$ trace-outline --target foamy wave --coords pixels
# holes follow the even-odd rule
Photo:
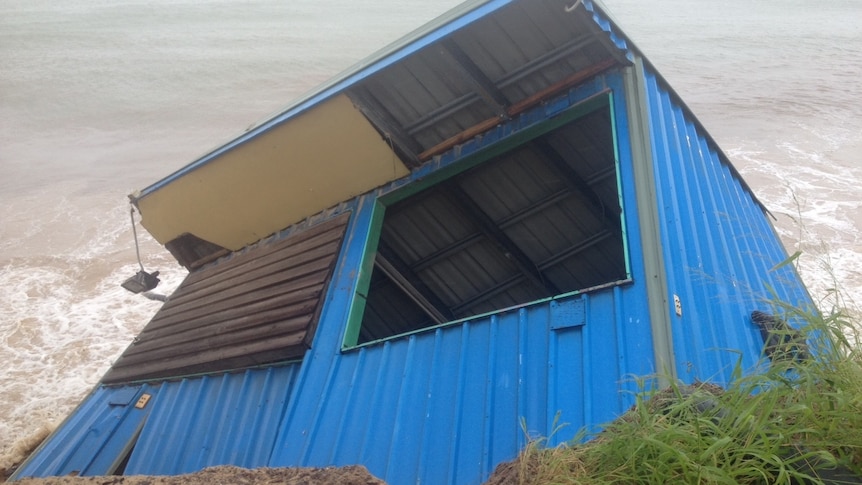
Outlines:
[[[798,261],[800,271],[815,299],[827,298],[839,291],[846,303],[862,298],[862,206],[859,189],[862,184],[862,159],[858,158],[862,144],[862,135],[839,123],[815,128],[799,122],[800,139],[775,141],[771,146],[763,141],[749,142],[726,152],[750,182],[760,198],[778,219],[775,226],[790,253],[801,251],[802,255]],[[825,301],[826,307],[833,304]]]
[[[127,207],[109,202],[106,211],[104,198],[76,197],[74,207],[65,198],[47,199],[36,196],[10,201],[18,219],[5,220],[0,257],[0,289],[4,296],[0,301],[0,350],[6,370],[0,378],[0,408],[4,413],[0,425],[0,467],[7,467],[22,459],[29,442],[36,440],[71,412],[162,304],[127,292],[118,285],[138,271]],[[170,294],[186,274],[162,248],[145,233],[141,235],[143,263],[150,270],[160,269],[162,282],[158,291]],[[46,217],[27,219],[29,211],[21,209],[41,201]]]
[[[126,264],[109,270],[98,259],[68,259],[53,258],[43,261],[16,260],[6,265],[0,273],[0,287],[8,296],[0,308],[0,344],[7,369],[0,382],[0,408],[5,410],[4,420],[0,422],[0,434],[6,438],[0,451],[0,468],[21,459],[19,442],[25,441],[40,427],[51,426],[68,414],[95,384],[156,311],[161,304],[127,292],[118,284],[138,269],[136,264]],[[164,289],[176,287],[183,276],[183,270],[174,267],[163,273]]]

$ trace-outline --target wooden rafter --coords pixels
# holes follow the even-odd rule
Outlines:
[[[617,60],[610,58],[599,62],[577,72],[571,76],[540,91],[510,106],[506,111],[509,118],[513,117],[549,97],[555,94],[575,86],[617,65]],[[423,162],[456,146],[496,126],[502,121],[496,116],[480,122],[426,150],[418,155],[418,159]]]

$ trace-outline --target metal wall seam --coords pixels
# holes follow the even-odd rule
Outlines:
[[[434,332],[434,337],[431,368],[425,388],[426,400],[422,408],[424,415],[422,420],[421,429],[418,433],[421,438],[420,449],[426,450],[435,449],[432,431],[438,414],[443,412],[432,405],[436,396],[436,388],[433,384],[444,378],[443,371],[444,367],[441,362],[442,330],[438,328]],[[440,458],[431,453],[420,453],[418,459],[416,478],[419,483],[430,483],[430,477],[435,467],[441,466]]]
[[[654,335],[656,318],[652,315],[652,311],[667,312],[666,306],[662,302],[667,300],[658,235],[648,236],[659,230],[655,225],[656,213],[650,152],[643,147],[649,147],[648,132],[641,92],[638,87],[640,68],[638,64],[623,70],[621,74],[607,77],[607,84],[612,90],[613,111],[621,204],[624,210],[624,220],[630,271],[635,284],[630,287],[614,287],[617,329],[620,334],[620,365],[622,395],[616,396],[621,408],[626,408],[639,388],[632,375],[654,375],[662,370],[661,360],[655,356],[667,354],[665,358],[673,358],[672,347],[660,351]],[[649,336],[643,339],[644,331]]]
[[[358,408],[347,408],[347,412],[341,413],[336,422],[336,429],[344,430],[344,437],[336,442],[333,447],[329,460],[331,462],[338,462],[342,461],[342,455],[350,444],[347,438],[348,433],[355,425],[358,420],[358,413],[362,410]],[[348,402],[357,402],[356,393],[361,390],[360,383],[361,378],[365,373],[365,364],[366,354],[365,349],[360,349],[355,356],[356,362],[353,369],[347,389],[343,391]]]
[[[619,119],[627,122],[626,126],[618,140],[622,162],[628,161],[628,170],[621,167],[620,173],[630,175],[631,183],[622,185],[630,191],[629,196],[633,203],[632,218],[627,223],[634,226],[630,230],[631,235],[638,238],[638,243],[629,244],[633,248],[639,248],[641,258],[631,257],[633,267],[642,266],[643,283],[652,337],[654,371],[658,377],[658,383],[663,387],[676,377],[676,360],[681,349],[674,348],[668,304],[670,300],[668,276],[666,270],[667,258],[662,239],[659,207],[664,203],[662,195],[656,188],[656,142],[651,134],[655,129],[652,119],[654,109],[647,94],[649,90],[643,59],[637,56],[632,67],[624,71],[624,83],[625,103],[621,103]]]
[[[657,180],[661,197],[660,210],[663,214],[662,223],[669,289],[682,303],[682,315],[672,315],[674,334],[677,341],[674,346],[680,350],[677,371],[686,381],[700,377],[708,381],[721,366],[721,362],[715,352],[703,351],[703,342],[716,343],[714,338],[702,335],[698,331],[710,332],[714,326],[710,324],[710,318],[703,318],[703,313],[711,313],[710,302],[704,302],[704,297],[696,297],[690,270],[698,266],[697,257],[688,254],[693,251],[697,254],[700,249],[695,234],[686,233],[685,228],[694,229],[690,211],[685,207],[692,194],[687,191],[682,179],[690,168],[688,160],[682,158],[679,121],[685,122],[683,117],[677,117],[668,93],[660,89],[656,78],[647,73],[654,130],[654,155]],[[697,342],[702,345],[690,345]]]

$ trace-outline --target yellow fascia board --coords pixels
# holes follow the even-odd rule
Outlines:
[[[342,94],[324,102],[297,116],[249,140],[138,200],[143,226],[163,245],[186,232],[231,250],[239,249],[318,212],[408,174],[408,170],[381,136],[354,106],[347,96]]]

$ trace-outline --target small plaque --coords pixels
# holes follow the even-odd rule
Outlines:
[[[134,408],[141,409],[145,408],[147,404],[151,397],[151,395],[146,393],[145,393],[140,396],[140,397],[136,403]]]
[[[680,297],[674,293],[673,298],[675,311],[676,315],[681,317],[682,315],[682,306]]]
[[[586,321],[584,300],[580,298],[575,299],[559,300],[552,301],[550,305],[551,311],[551,328],[557,330],[581,326],[585,325]]]

